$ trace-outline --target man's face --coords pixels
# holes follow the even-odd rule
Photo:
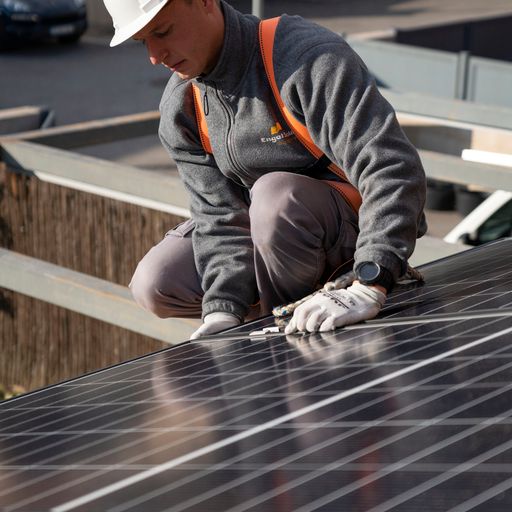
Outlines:
[[[190,79],[212,70],[216,63],[222,46],[224,29],[222,14],[215,0],[171,0],[142,30],[135,34],[134,39],[142,41],[147,48],[149,59],[153,65],[161,64],[176,73],[183,79]]]

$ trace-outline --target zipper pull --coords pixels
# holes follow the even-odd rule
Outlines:
[[[203,97],[203,111],[205,116],[208,116],[209,112],[209,106],[207,90],[208,86],[205,82],[205,91]]]

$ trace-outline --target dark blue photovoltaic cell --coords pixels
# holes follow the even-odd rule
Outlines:
[[[385,307],[383,317],[406,316],[497,309],[505,307],[509,304],[512,291],[512,276],[510,269],[512,258],[512,249],[510,239],[470,250],[421,268],[427,282],[422,286],[411,285],[398,287]]]
[[[191,511],[270,512],[341,511],[451,511],[480,510],[500,512],[512,509],[512,259],[511,240],[505,240],[425,266],[426,284],[400,286],[393,292],[380,318],[398,323],[362,326],[320,334],[249,338],[248,332],[274,323],[269,317],[234,330],[241,338],[189,343],[0,404],[0,511]],[[449,317],[426,322],[440,313],[457,313],[457,320]],[[426,320],[404,325],[397,320],[424,316]],[[476,312],[499,310],[501,315],[475,317]]]

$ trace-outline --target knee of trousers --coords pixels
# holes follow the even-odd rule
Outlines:
[[[191,268],[192,264],[180,264],[171,258],[162,260],[162,254],[158,246],[148,252],[144,258],[140,261],[135,271],[129,286],[135,302],[143,308],[161,318],[179,317],[193,317],[200,316],[202,294],[195,289],[200,287],[197,277]]]
[[[133,297],[136,303],[143,308],[161,318],[172,316],[169,310],[169,300],[164,301],[162,296],[161,289],[162,284],[159,273],[145,258],[138,265],[134,273],[129,286]]]
[[[304,177],[290,173],[282,172],[271,172],[258,179],[251,190],[250,218],[251,222],[251,235],[256,248],[273,248],[289,234],[291,228],[293,231],[294,220],[299,214],[298,210],[307,202],[308,188],[302,181]]]

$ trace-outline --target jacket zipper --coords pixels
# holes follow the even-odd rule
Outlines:
[[[218,90],[215,82],[208,82],[198,77],[197,81],[205,85],[205,90],[203,94],[203,109],[206,117],[209,113],[208,90],[208,86],[213,87],[217,98],[225,113],[228,121],[227,134],[226,155],[231,166],[240,176],[247,176],[247,174],[243,167],[238,161],[234,153],[233,136],[232,130],[233,122],[230,108],[224,100]]]

